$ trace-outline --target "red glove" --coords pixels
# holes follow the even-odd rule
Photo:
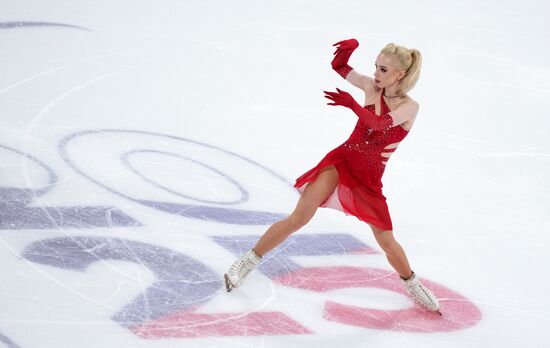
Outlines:
[[[354,50],[358,47],[359,43],[356,39],[350,39],[346,40],[340,41],[332,45],[338,47],[334,53],[335,56],[331,64],[333,69],[345,79],[347,75],[353,68],[347,64],[350,57]]]
[[[393,125],[393,118],[387,113],[380,116],[358,104],[350,94],[337,88],[336,87],[337,93],[324,91],[325,97],[334,103],[327,103],[327,105],[341,105],[349,108],[373,130],[383,130],[391,128]]]

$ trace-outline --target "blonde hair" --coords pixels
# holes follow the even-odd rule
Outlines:
[[[403,96],[414,87],[419,77],[421,68],[422,58],[420,51],[414,48],[410,49],[403,46],[392,43],[388,43],[379,53],[392,57],[397,65],[396,68],[405,70],[405,75],[402,79],[398,81],[397,92],[398,95]]]

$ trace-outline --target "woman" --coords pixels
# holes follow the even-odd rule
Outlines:
[[[237,259],[224,276],[228,292],[241,284],[247,276],[259,263],[264,255],[306,224],[314,215],[318,207],[327,207],[343,211],[347,215],[353,215],[369,224],[379,245],[385,253],[389,262],[398,274],[407,293],[414,301],[427,310],[439,312],[439,301],[420,281],[411,269],[404,250],[394,237],[391,219],[382,189],[381,179],[388,159],[409,132],[415,120],[419,108],[418,103],[408,96],[407,92],[414,87],[418,79],[422,60],[419,51],[391,43],[383,47],[376,60],[374,78],[360,74],[348,65],[349,58],[358,45],[357,39],[349,39],[333,44],[337,47],[332,64],[333,69],[354,86],[364,91],[366,107],[357,103],[350,94],[339,89],[335,92],[324,92],[326,98],[333,102],[327,104],[349,107],[359,118],[354,130],[348,140],[327,154],[316,166],[299,177],[294,185],[301,195],[295,209],[289,217],[274,224],[268,229],[253,248]]]

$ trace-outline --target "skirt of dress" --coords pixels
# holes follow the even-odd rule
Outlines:
[[[335,189],[320,206],[342,211],[347,215],[352,215],[360,220],[371,224],[383,230],[393,230],[392,223],[385,197],[382,192],[381,185],[373,185],[371,180],[357,175],[346,160],[345,150],[340,146],[328,153],[316,166],[297,178],[294,186],[301,195],[304,192],[308,183],[315,181],[317,177],[323,169],[330,165],[334,165],[338,173],[338,183]]]

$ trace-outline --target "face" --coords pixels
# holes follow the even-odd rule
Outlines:
[[[380,88],[386,88],[393,85],[403,78],[405,74],[405,70],[397,69],[393,59],[391,57],[384,54],[379,54],[376,60],[375,65],[376,70],[374,74],[375,82],[376,86]]]

